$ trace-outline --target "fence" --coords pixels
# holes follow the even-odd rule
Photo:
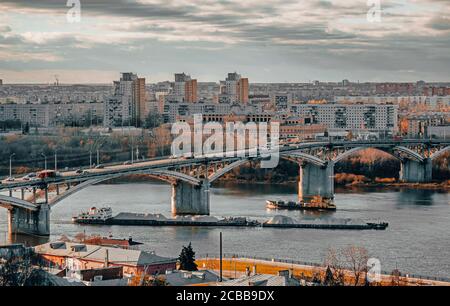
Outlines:
[[[270,262],[300,265],[316,267],[324,267],[324,264],[289,259],[271,258],[259,256],[244,254],[227,253],[223,253],[223,258],[225,259],[234,258],[238,258],[245,259],[266,261]],[[450,278],[446,277],[439,277],[427,276],[416,274],[403,273],[399,273],[398,276],[403,277],[413,278],[425,280],[446,282],[450,282]],[[219,259],[220,257],[219,255],[211,254],[202,254],[197,258]],[[381,274],[386,275],[393,275],[393,271],[390,272],[386,271],[381,271]]]

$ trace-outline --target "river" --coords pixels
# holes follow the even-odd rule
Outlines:
[[[170,204],[171,190],[169,185],[157,182],[133,183],[107,184],[92,186],[64,200],[52,210],[51,239],[57,239],[63,234],[70,237],[84,231],[88,234],[112,235],[117,238],[127,238],[131,235],[134,240],[145,243],[141,248],[145,250],[152,250],[161,255],[177,257],[182,247],[191,241],[194,249],[198,255],[207,253],[217,255],[219,247],[219,231],[223,232],[223,239],[224,252],[253,255],[274,258],[286,258],[310,262],[322,263],[329,248],[340,248],[350,245],[364,246],[369,252],[369,256],[380,259],[382,270],[389,271],[396,268],[405,273],[409,273],[441,277],[450,277],[450,197],[446,191],[406,189],[337,189],[335,202],[338,208],[337,212],[305,213],[297,211],[274,212],[265,209],[265,199],[278,199],[293,200],[297,198],[295,186],[255,184],[222,183],[211,189],[211,214],[215,216],[246,216],[252,218],[266,219],[277,214],[283,214],[298,219],[323,222],[343,222],[384,221],[390,223],[386,231],[369,231],[294,229],[157,227],[86,226],[71,224],[71,217],[93,206],[107,205],[112,207],[114,213],[123,212],[141,212],[170,214]],[[0,209],[0,243],[10,240],[7,235],[7,214],[5,209]],[[45,241],[20,236],[13,239],[31,244]]]

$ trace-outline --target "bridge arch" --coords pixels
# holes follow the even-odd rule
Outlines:
[[[297,151],[293,151],[295,152],[282,153],[281,156],[282,158],[290,160],[288,159],[293,158],[299,158],[305,161],[313,164],[317,166],[322,167],[326,165],[326,162],[317,157],[311,155],[303,152]]]
[[[406,154],[409,158],[417,161],[422,162],[424,159],[421,155],[405,147],[401,146],[394,147],[393,149],[388,149],[381,147],[361,146],[363,147],[356,147],[346,151],[333,159],[334,163],[338,163],[339,162],[360,151],[368,149],[374,149],[388,154],[400,161],[403,161],[400,157],[393,153],[393,151],[397,150]]]
[[[450,152],[450,146],[448,146],[432,154],[430,158],[432,161],[438,158],[443,154],[447,152]]]
[[[32,211],[37,211],[39,210],[39,206],[33,203],[17,198],[7,196],[3,195],[0,195],[0,206],[8,208],[9,207],[17,207],[25,209]]]
[[[238,160],[231,163],[213,174],[208,178],[209,183],[211,183],[232,170],[250,161],[248,160],[250,159],[238,159]]]
[[[49,204],[51,208],[57,204],[71,195],[84,189],[90,186],[104,182],[113,179],[125,176],[130,175],[130,173],[119,173],[121,174],[116,174],[105,177],[87,180],[67,190],[63,193],[52,199]],[[171,183],[173,182],[168,178],[172,178],[175,180],[180,180],[188,183],[192,185],[197,186],[201,184],[200,180],[183,173],[178,172],[169,170],[154,170],[150,171],[145,171],[141,173],[146,174],[153,178]]]

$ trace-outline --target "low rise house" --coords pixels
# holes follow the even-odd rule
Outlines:
[[[69,270],[65,278],[70,282],[82,284],[88,286],[127,286],[129,279],[123,275],[123,267],[108,267],[106,268],[93,269],[79,270]]]
[[[212,271],[206,270],[196,271],[174,270],[167,270],[165,275],[162,277],[165,281],[168,286],[192,286],[205,285],[219,281],[219,275]]]
[[[279,271],[278,275],[260,274],[245,275],[245,276],[235,279],[218,283],[216,284],[219,286],[300,286],[302,285],[300,281],[294,278],[290,275],[289,271]]]
[[[95,269],[109,267],[123,267],[123,274],[129,276],[147,274],[151,275],[163,273],[167,270],[172,270],[176,268],[177,258],[168,258],[159,256],[153,253],[137,250],[108,247],[80,243],[62,242],[49,242],[35,247],[35,252],[44,264],[67,268],[69,270],[80,270]]]

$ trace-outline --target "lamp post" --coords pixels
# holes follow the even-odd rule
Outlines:
[[[12,175],[12,158],[17,154],[13,153],[10,155],[9,164],[9,176],[11,179]]]
[[[92,166],[92,150],[90,150],[89,153],[89,167],[91,170]]]
[[[55,149],[54,156],[54,169],[56,173],[57,171],[57,149]]]
[[[41,153],[41,156],[44,157],[44,169],[47,170],[47,156],[43,153]]]

